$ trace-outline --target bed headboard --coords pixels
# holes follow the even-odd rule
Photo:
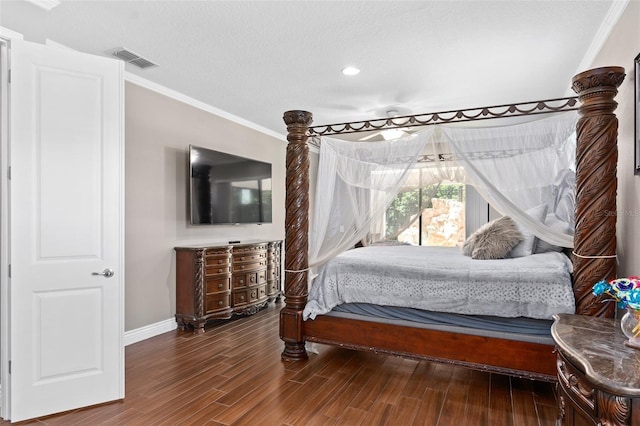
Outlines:
[[[576,175],[576,224],[573,255],[574,263],[574,292],[576,300],[576,314],[613,317],[615,306],[609,303],[600,303],[591,293],[592,284],[602,279],[613,279],[616,275],[616,251],[617,135],[617,118],[614,113],[617,104],[614,99],[617,89],[625,78],[624,67],[605,67],[588,70],[573,77],[572,86],[580,101],[579,112],[581,116],[577,124]],[[313,115],[306,111],[295,110],[284,112],[284,118],[288,132],[287,138],[288,142],[286,158],[285,273],[285,305],[280,314],[280,336],[285,343],[283,358],[291,360],[306,358],[303,338],[302,312],[307,300],[309,210],[309,149],[307,141]],[[349,129],[351,123],[341,123],[335,127]],[[415,120],[407,119],[407,126],[415,126]],[[400,127],[394,124],[388,127]],[[354,123],[357,128],[361,123]]]

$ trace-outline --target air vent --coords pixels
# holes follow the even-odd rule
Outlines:
[[[142,69],[157,67],[158,65],[125,48],[124,47],[120,47],[113,50],[111,54],[128,63],[132,64]]]

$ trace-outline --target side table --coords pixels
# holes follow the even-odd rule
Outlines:
[[[588,425],[640,425],[640,350],[630,348],[624,345],[626,338],[621,332],[619,320],[576,315],[561,314],[554,316],[554,322],[551,328],[551,333],[557,349],[558,400],[559,410],[557,424],[569,426]]]

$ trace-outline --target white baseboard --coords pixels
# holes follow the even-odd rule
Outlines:
[[[124,332],[124,347],[169,331],[175,330],[178,327],[175,318],[168,319],[136,329]]]

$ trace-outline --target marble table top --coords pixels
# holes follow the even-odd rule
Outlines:
[[[619,320],[578,315],[560,314],[554,316],[554,322],[551,328],[551,334],[558,347],[567,358],[583,371],[592,384],[603,390],[616,395],[634,397],[640,396],[640,350],[625,346],[626,337],[621,333]]]

